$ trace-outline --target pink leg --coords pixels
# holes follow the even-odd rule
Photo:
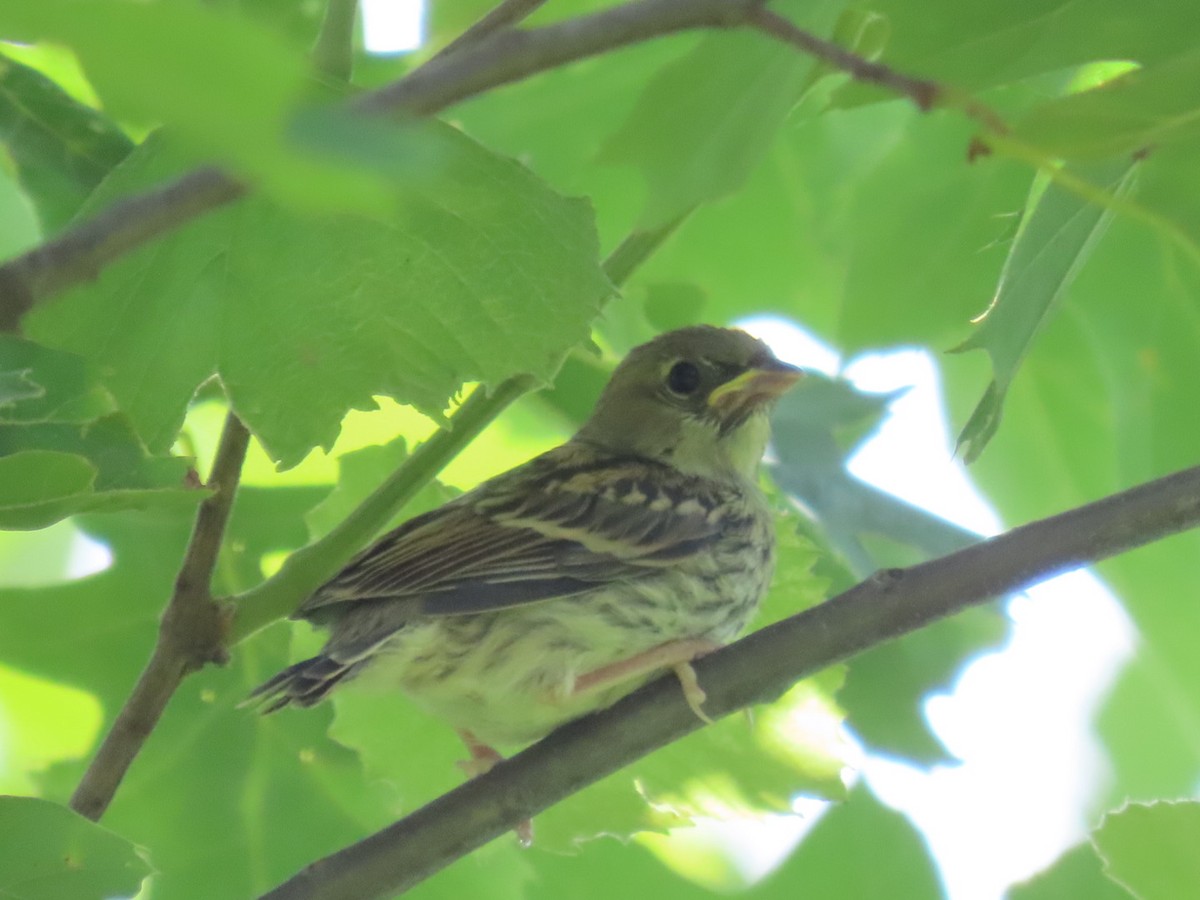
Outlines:
[[[703,712],[702,705],[706,697],[690,664],[692,660],[720,648],[721,644],[703,639],[685,639],[667,642],[644,652],[584,674],[576,679],[572,693],[579,694],[599,689],[618,682],[666,668],[673,669],[680,682],[688,704],[700,719],[711,724],[712,720]]]
[[[470,755],[470,759],[460,761],[456,764],[471,779],[487,772],[504,759],[500,753],[490,746],[480,741],[469,731],[461,729],[458,733]],[[517,823],[514,830],[522,847],[530,847],[533,842],[533,825],[531,820],[527,819]]]
[[[488,772],[498,763],[502,761],[504,757],[493,748],[481,742],[470,731],[462,730],[458,732],[470,755],[470,759],[460,761],[456,764],[465,773],[468,778],[473,778]]]

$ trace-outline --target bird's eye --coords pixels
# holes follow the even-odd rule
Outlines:
[[[694,363],[684,360],[674,364],[669,371],[667,377],[667,387],[674,393],[681,396],[688,396],[694,393],[700,386],[701,376],[699,369]]]

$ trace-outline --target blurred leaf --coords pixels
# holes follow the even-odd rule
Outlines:
[[[904,816],[881,804],[867,788],[859,784],[843,803],[835,804],[826,811],[790,858],[757,889],[755,897],[796,897],[798,892],[811,900],[856,897],[912,898],[918,900],[944,896],[943,888],[927,847],[918,832]]]
[[[845,462],[861,442],[875,430],[892,396],[862,394],[846,383],[811,373],[778,404],[773,420],[773,445],[777,462],[770,467],[775,482],[813,514],[825,538],[861,579],[879,568],[916,563],[957,550],[978,540],[977,536],[856,479],[846,471]],[[946,758],[945,751],[923,716],[923,703],[929,692],[944,687],[969,657],[999,642],[1007,632],[1006,619],[991,609],[973,610],[859,655],[849,662],[847,683],[837,696],[854,730],[872,748],[929,764]],[[890,542],[886,557],[881,551],[878,536]]]
[[[1175,900],[1191,889],[1185,887],[1200,884],[1200,860],[1194,851],[1200,840],[1200,803],[1192,802],[1161,802],[1149,805],[1133,804],[1107,816],[1092,837],[1093,844],[1104,860],[1104,872],[1141,900]]]
[[[111,897],[136,895],[151,869],[136,847],[112,832],[57,804],[30,797],[0,797],[0,894],[13,900],[107,900]]]
[[[324,737],[328,714],[265,718],[235,707],[251,687],[286,663],[287,628],[276,627],[239,648],[232,666],[204,671],[188,680],[177,693],[106,816],[106,825],[148,849],[158,869],[152,889],[160,899],[254,896],[313,860],[389,822],[392,811],[385,796],[365,782],[352,754]],[[5,627],[0,633],[0,658],[10,665],[63,683],[84,684],[102,701],[108,726],[153,647],[163,603],[168,596],[191,525],[191,516],[161,512],[86,518],[87,529],[112,547],[113,568],[86,580],[50,588],[0,591]],[[304,543],[303,512],[325,491],[308,488],[242,492],[231,524],[218,590],[240,580],[261,579],[261,556]],[[65,797],[78,779],[82,763],[55,766],[41,781],[50,797]]]
[[[1093,846],[1084,842],[1065,852],[1052,866],[1029,879],[1013,886],[1007,895],[1008,900],[1061,900],[1065,898],[1087,898],[1091,900],[1131,900],[1132,895],[1105,876],[1102,870],[1102,861]]]
[[[67,0],[10,0],[0,7],[0,29],[9,40],[55,42],[72,47],[109,113],[114,117],[170,126],[198,162],[216,160],[261,183],[277,198],[306,208],[342,211],[378,212],[388,209],[385,181],[336,157],[312,153],[289,134],[293,116],[321,94],[309,75],[306,48],[291,46],[272,30],[230,11],[192,3],[131,4],[122,0],[92,0],[84,5]],[[211,65],[215,54],[222,60],[219,66]]]
[[[855,734],[874,751],[905,758],[923,766],[951,760],[939,737],[931,729],[925,717],[924,703],[933,692],[947,690],[956,676],[973,657],[1004,642],[1011,626],[1002,611],[994,606],[971,609],[855,656],[847,665],[846,683],[837,697]]]
[[[882,61],[901,71],[939,79],[961,88],[976,90],[1013,83],[1038,74],[1098,60],[1133,60],[1148,64],[1191,49],[1195,32],[1194,7],[1189,0],[1154,0],[1136,9],[1120,0],[1098,0],[1082,5],[1066,0],[1024,0],[1000,5],[983,0],[923,0],[875,0],[870,8],[890,23],[890,38]],[[879,99],[886,95],[878,88],[861,83],[848,83],[839,100],[846,105]]]
[[[1200,113],[1200,51],[1194,50],[1147,67],[1130,71],[1093,89],[1048,101],[1036,107],[1017,124],[1013,135],[1054,156],[1081,159],[1128,156],[1176,141],[1185,141],[1194,146],[1199,135],[1195,124]]]
[[[773,444],[776,460],[769,470],[777,483],[815,515],[832,544],[848,561],[861,578],[883,565],[898,563],[873,556],[862,538],[874,534],[920,550],[919,558],[928,558],[960,549],[977,540],[977,536],[856,479],[846,471],[845,464],[858,445],[875,430],[893,396],[863,394],[844,382],[811,373],[779,403],[773,418]]]
[[[1100,207],[1054,182],[1036,186],[1000,277],[995,297],[975,332],[955,352],[984,348],[992,359],[994,378],[959,436],[958,445],[966,447],[965,461],[972,462],[978,457],[999,426],[1005,394],[1019,366],[1046,320],[1055,313],[1062,297],[1089,258],[1113,216],[1113,210]],[[1123,158],[1081,168],[1075,174],[1120,198],[1133,190],[1138,165]]]
[[[25,369],[0,372],[0,414],[8,407],[21,401],[40,398],[45,392],[43,387],[30,379],[30,369]]]
[[[114,405],[80,357],[46,348],[10,335],[0,335],[0,361],[8,376],[16,376],[28,386],[24,397],[9,396],[0,401],[0,434],[11,424],[73,423],[81,425],[113,411]]]
[[[0,258],[7,258],[21,253],[37,243],[40,235],[36,214],[5,165],[0,165]]]
[[[811,64],[789,47],[748,31],[707,36],[689,55],[665,68],[647,87],[629,119],[600,150],[599,162],[639,167],[647,183],[647,202],[637,225],[652,229],[701,204],[738,189],[769,147],[770,142],[790,109],[799,99]]]
[[[0,140],[6,145],[21,185],[37,209],[44,233],[58,232],[74,214],[102,178],[131,151],[133,145],[119,128],[97,111],[72,99],[56,83],[34,70],[0,55]]]
[[[219,372],[236,410],[274,458],[285,466],[297,463],[314,445],[331,446],[348,408],[373,408],[373,394],[388,395],[437,417],[464,381],[479,380],[492,385],[519,371],[549,380],[569,347],[581,341],[608,288],[599,267],[588,205],[559,197],[511,161],[492,155],[451,128],[430,122],[423,129],[439,160],[435,175],[403,183],[404,209],[389,222],[353,218],[297,219],[255,198],[215,213],[106,270],[96,286],[78,290],[26,318],[27,332],[48,344],[74,350],[97,364],[114,395],[152,451],[172,444],[196,385]],[[105,198],[157,180],[170,163],[157,140],[133,154],[104,186]]]
[[[310,510],[306,518],[312,538],[321,537],[339,523],[408,458],[407,442],[402,436],[384,445],[372,446],[341,455],[338,460],[339,472],[338,483],[325,499]],[[428,484],[411,500],[405,505],[381,531],[387,531],[404,521],[453,499],[458,493],[435,480]]]
[[[12,529],[33,529],[43,527],[75,511],[90,496],[96,471],[83,457],[47,451],[26,451],[0,458],[0,527]]]

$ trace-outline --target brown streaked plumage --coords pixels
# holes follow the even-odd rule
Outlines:
[[[517,744],[536,739],[563,722],[614,701],[661,669],[686,664],[696,653],[733,639],[748,621],[770,581],[774,530],[754,474],[768,436],[766,414],[771,402],[795,381],[800,372],[777,361],[764,344],[739,331],[702,326],[671,332],[631,351],[615,372],[590,419],[570,441],[385,534],[303,603],[294,616],[330,627],[330,637],[321,654],[285,669],[251,694],[269,712],[291,704],[310,706],[347,678],[368,678],[400,689],[463,733],[476,760],[491,760],[486,743]]]

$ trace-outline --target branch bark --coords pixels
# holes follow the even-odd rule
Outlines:
[[[200,505],[191,538],[160,626],[159,636],[152,656],[89,765],[70,801],[71,808],[95,822],[103,815],[133,761],[160,718],[170,698],[184,677],[211,662],[224,662],[227,616],[211,597],[210,584],[249,442],[249,432],[233,413],[227,415],[208,484],[213,493]]]
[[[911,568],[882,571],[828,602],[766,628],[696,662],[694,668],[707,694],[705,709],[714,718],[778,697],[798,680],[836,662],[971,606],[1200,524],[1200,467],[1186,470],[1044,520],[1037,521],[949,555]],[[661,678],[608,709],[566,725],[518,755],[374,835],[314,863],[260,900],[362,900],[399,894],[567,796],[701,726],[672,677]]]
[[[638,0],[593,14],[533,29],[520,30],[506,26],[529,12],[537,4],[510,0],[500,25],[489,25],[463,49],[437,56],[401,80],[355,99],[350,108],[371,115],[426,116],[484,92],[575,61],[637,43],[684,31],[751,26],[770,33],[856,77],[864,77],[907,95],[923,108],[932,103],[930,91],[941,90],[929,82],[907,78],[853,54],[807,33],[777,16],[761,13],[762,0]],[[0,331],[16,331],[21,318],[38,303],[96,277],[103,268],[133,250],[247,194],[248,187],[216,167],[195,170],[162,187],[119,202],[41,246],[0,266]]]

